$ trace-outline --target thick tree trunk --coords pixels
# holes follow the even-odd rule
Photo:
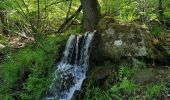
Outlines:
[[[86,31],[90,31],[94,29],[96,29],[96,27],[101,15],[100,11],[100,7],[98,1],[96,0],[81,0],[81,4],[83,9],[83,30]]]
[[[8,26],[8,22],[7,13],[5,9],[1,8],[0,9],[0,18],[1,22],[3,25],[3,33],[6,35],[10,34],[9,33]]]

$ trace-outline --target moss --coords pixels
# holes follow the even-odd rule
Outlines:
[[[106,59],[111,59],[116,61],[120,60],[123,56],[131,56],[136,57],[147,56],[148,58],[155,59],[162,62],[167,62],[168,60],[167,53],[165,52],[167,51],[162,48],[162,43],[159,41],[155,43],[155,39],[153,35],[153,34],[150,33],[147,28],[143,28],[142,26],[137,25],[133,23],[121,23],[114,21],[112,23],[113,18],[109,17],[104,17],[99,23],[98,28],[99,32],[98,35],[100,35],[102,43],[100,43],[98,47],[103,47],[103,51],[102,51]],[[116,46],[115,43],[115,41],[120,41],[118,40],[122,41],[122,43],[120,46]]]
[[[100,20],[98,24],[98,30],[105,30],[107,27],[109,23],[115,23],[116,22],[114,18],[112,17],[106,16]]]

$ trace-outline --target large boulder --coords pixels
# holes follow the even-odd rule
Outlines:
[[[161,48],[159,40],[155,39],[147,29],[143,28],[142,27],[135,24],[129,24],[119,23],[117,22],[113,19],[109,17],[102,18],[98,25],[98,31],[95,37],[94,42],[93,53],[98,57],[93,57],[95,60],[101,58],[113,60],[118,60],[123,57],[147,57],[152,59],[156,59],[158,58],[164,61],[165,59],[166,54],[162,48]]]

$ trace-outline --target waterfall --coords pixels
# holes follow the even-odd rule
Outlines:
[[[80,90],[84,79],[86,78],[86,73],[88,69],[89,65],[90,47],[95,31],[93,32],[88,32],[84,34],[86,35],[70,35],[70,36],[67,42],[63,55],[63,57],[60,63],[58,64],[57,69],[55,72],[55,76],[53,80],[53,85],[52,83],[50,94],[46,99],[47,100],[71,100],[71,99],[73,96],[75,91]]]

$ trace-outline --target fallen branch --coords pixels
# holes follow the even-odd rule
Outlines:
[[[61,33],[65,30],[63,30],[67,25],[67,24],[71,22],[72,23],[71,21],[76,18],[81,11],[82,10],[82,6],[79,6],[79,7],[76,12],[69,17],[65,19],[66,20],[62,23],[64,24],[61,24],[61,25],[57,32],[55,33]],[[67,26],[67,28],[68,28],[68,27]]]

